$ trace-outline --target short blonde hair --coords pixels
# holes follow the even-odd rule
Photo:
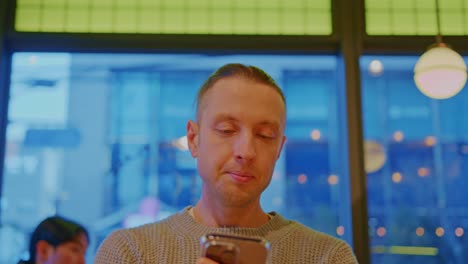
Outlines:
[[[259,68],[254,66],[237,63],[229,63],[231,64],[226,64],[219,68],[213,73],[210,76],[204,83],[199,90],[197,96],[196,100],[196,104],[197,120],[199,113],[199,108],[202,100],[207,91],[218,81],[225,78],[236,77],[240,77],[263,84],[267,85],[273,88],[280,95],[283,102],[286,107],[286,100],[284,94],[273,78],[263,70]]]

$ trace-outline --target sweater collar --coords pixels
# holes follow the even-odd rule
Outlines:
[[[179,233],[184,236],[196,236],[198,238],[208,233],[235,234],[237,235],[265,237],[272,232],[276,231],[292,222],[287,220],[282,217],[282,216],[275,212],[270,212],[271,218],[268,222],[261,226],[256,228],[236,227],[224,227],[216,228],[205,226],[195,221],[188,211],[192,208],[192,206],[188,206],[167,219],[168,223],[174,231]]]

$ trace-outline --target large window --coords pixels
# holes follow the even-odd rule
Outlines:
[[[194,99],[199,87],[212,71],[226,62],[240,62],[259,66],[271,74],[284,90],[288,102],[287,132],[288,140],[275,170],[271,184],[263,196],[262,204],[266,210],[279,212],[312,227],[351,242],[349,183],[346,164],[339,161],[347,160],[346,146],[339,140],[346,137],[343,117],[340,113],[342,87],[338,86],[337,62],[335,56],[227,55],[218,56],[197,54],[175,55],[40,53],[17,53],[13,56],[4,176],[1,219],[2,233],[2,253],[0,262],[12,263],[20,256],[26,254],[27,239],[33,227],[46,216],[58,213],[85,223],[91,232],[92,240],[88,258],[91,263],[98,245],[107,234],[117,228],[134,226],[161,219],[198,200],[201,184],[194,161],[187,150],[185,135],[186,121],[194,116]]]
[[[467,87],[454,97],[444,100],[436,100],[428,98],[417,89],[413,80],[413,68],[419,57],[367,56],[361,59],[362,78],[363,117],[365,137],[365,155],[368,189],[369,226],[372,258],[372,263],[466,263],[468,259],[468,196],[466,190],[468,186],[468,109],[468,91]]]

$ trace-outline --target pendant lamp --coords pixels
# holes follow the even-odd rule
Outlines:
[[[442,42],[440,28],[439,1],[435,0],[436,6],[436,14],[437,30],[436,43],[430,46],[428,50],[420,57],[415,66],[414,71],[414,78],[417,88],[425,95],[434,99],[446,99],[454,96],[462,90],[467,80],[467,67],[463,59],[458,53],[453,50],[446,44]]]

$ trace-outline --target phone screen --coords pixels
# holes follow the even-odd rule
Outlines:
[[[218,263],[225,264],[234,264],[238,263],[238,259],[237,261],[239,249],[238,248],[235,244],[231,243],[221,243],[214,241],[212,241],[205,244],[204,256],[213,260],[217,261]]]
[[[259,238],[221,234],[207,234],[201,238],[201,256],[209,258],[223,264],[252,264],[267,263],[269,252],[269,244],[265,239]]]

